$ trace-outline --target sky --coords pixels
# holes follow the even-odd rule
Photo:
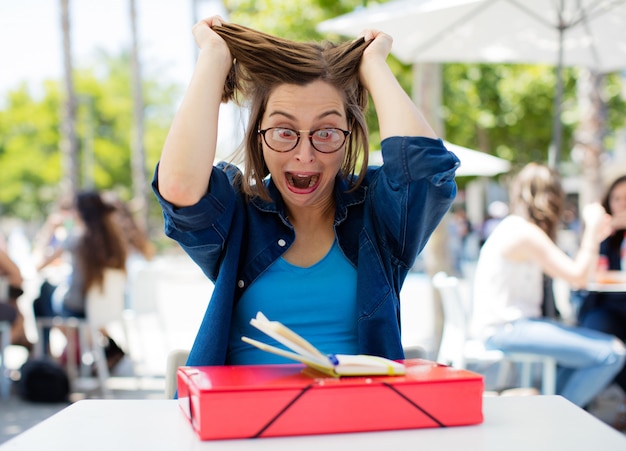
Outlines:
[[[60,20],[60,0],[0,0],[0,99],[23,82],[27,82],[35,93],[44,79],[62,79],[62,38]],[[195,46],[191,32],[194,19],[191,0],[136,0],[139,39],[142,46],[140,57],[144,66],[144,74],[158,75],[162,82],[173,82],[185,85],[191,76],[195,54]],[[130,46],[129,0],[69,0],[71,13],[70,19],[73,61],[76,67],[88,66],[101,49],[115,56]],[[207,16],[216,12],[226,16],[219,0],[197,0],[199,17]]]
[[[62,38],[60,12],[60,0],[0,0],[0,107],[4,102],[9,91],[17,89],[24,81],[28,84],[31,93],[36,96],[42,93],[42,82],[49,79],[62,80]],[[184,88],[192,76],[196,52],[196,47],[191,30],[195,17],[202,18],[217,14],[228,18],[220,0],[196,0],[198,12],[196,17],[192,8],[192,0],[135,0],[143,75],[147,78],[158,79],[161,84],[175,83]],[[112,55],[117,55],[131,46],[131,36],[129,18],[129,0],[69,0],[71,14],[70,19],[73,63],[75,67],[88,67],[102,50]],[[231,152],[241,140],[243,125],[242,112],[231,104],[221,106],[218,136],[218,155],[223,157]]]

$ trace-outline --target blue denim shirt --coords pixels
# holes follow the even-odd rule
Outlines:
[[[456,196],[455,171],[459,164],[458,158],[444,147],[442,141],[421,137],[390,137],[381,143],[384,164],[380,167],[370,167],[360,188],[349,193],[347,183],[338,177],[334,192],[336,209],[334,225],[336,237],[343,253],[357,269],[358,335],[359,352],[394,359],[403,359],[400,330],[400,289],[416,257]],[[240,190],[240,172],[235,166],[221,163],[213,168],[207,193],[196,205],[178,208],[166,201],[159,195],[157,175],[153,181],[153,189],[163,209],[166,235],[177,241],[216,285],[189,356],[188,365],[220,365],[225,364],[233,306],[243,293],[294,241],[295,232],[287,217],[281,196],[273,183],[268,180],[268,189],[273,202],[267,202],[257,198],[247,201]]]

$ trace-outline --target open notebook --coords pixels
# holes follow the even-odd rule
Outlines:
[[[286,350],[243,336],[242,340],[261,349],[302,363],[316,370],[335,377],[342,376],[392,375],[405,375],[405,370],[404,364],[381,357],[368,355],[356,355],[334,354],[326,355],[322,353],[310,343],[299,335],[278,321],[270,321],[263,313],[258,312],[256,318],[251,319],[250,324],[292,351]]]

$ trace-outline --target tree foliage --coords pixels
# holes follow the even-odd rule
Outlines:
[[[444,68],[443,114],[446,126],[447,139],[458,144],[478,149],[521,164],[531,161],[546,161],[548,147],[552,134],[553,105],[555,80],[553,68],[548,66],[465,64],[446,64]],[[566,85],[563,117],[567,117],[567,110],[571,108],[574,84],[570,71],[566,71]],[[571,138],[573,123],[564,123],[564,142],[568,142]]]
[[[554,101],[555,95],[556,75],[554,66],[499,64],[445,64],[443,73],[444,87],[442,112],[445,123],[447,139],[458,144],[478,149],[511,161],[514,165],[521,166],[531,161],[546,162],[555,114]],[[577,69],[565,68],[564,73],[564,92],[561,110],[562,132],[562,161],[568,161],[575,145],[574,133],[580,118],[576,96]],[[607,119],[608,133],[605,142],[605,149],[612,150],[614,143],[613,134],[609,132],[623,127],[626,112],[624,100],[621,95],[621,82],[619,74],[611,74],[606,79],[603,96],[607,109]]]
[[[552,66],[463,64],[444,64],[443,69],[443,104],[441,112],[444,118],[446,139],[457,144],[479,149],[520,164],[530,161],[545,161],[552,131],[555,74]],[[25,84],[8,93],[0,109],[0,215],[40,220],[58,199],[61,165],[59,148],[62,89],[59,81],[48,81],[43,86],[41,95],[35,96]],[[132,102],[129,58],[125,52],[119,55],[99,54],[91,67],[76,68],[74,77],[78,99],[78,130],[82,186],[115,191],[126,201],[131,197],[131,172],[130,155],[132,116]],[[322,36],[314,29],[319,22],[350,11],[368,2],[361,0],[224,0],[230,20],[270,33],[297,40],[344,39],[338,36]],[[162,85],[157,75],[144,78],[146,169],[150,175],[156,163],[183,86]],[[568,68],[565,72],[565,89],[562,119],[564,124],[563,159],[567,160],[578,118],[575,83],[577,72]],[[608,76],[603,91],[610,131],[623,127],[626,113],[619,74]],[[410,93],[412,80],[411,68],[390,57],[388,61],[403,87]],[[372,147],[379,142],[376,117],[372,109],[368,114]],[[614,144],[613,134],[609,133],[605,141],[608,149]],[[154,204],[150,211],[156,219],[159,209]]]
[[[1,215],[38,220],[50,210],[60,197],[59,183],[63,175],[59,150],[61,95],[59,82],[49,81],[44,84],[41,96],[35,97],[25,84],[8,94],[6,105],[0,112],[0,162],[3,184],[0,194]],[[127,55],[112,56],[103,54],[93,67],[75,70],[75,81],[78,103],[77,134],[79,138],[79,155],[81,171],[80,187],[116,191],[123,200],[131,197],[130,149],[132,118],[132,100]],[[146,128],[147,172],[155,167],[173,112],[174,97],[179,93],[174,86],[162,86],[154,81],[147,80],[144,85],[147,102]]]

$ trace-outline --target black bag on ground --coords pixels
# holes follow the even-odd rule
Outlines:
[[[22,399],[33,402],[52,403],[68,402],[69,398],[70,388],[69,379],[63,367],[56,362],[50,359],[34,359],[26,362],[21,368],[21,377],[18,384],[18,393]]]

